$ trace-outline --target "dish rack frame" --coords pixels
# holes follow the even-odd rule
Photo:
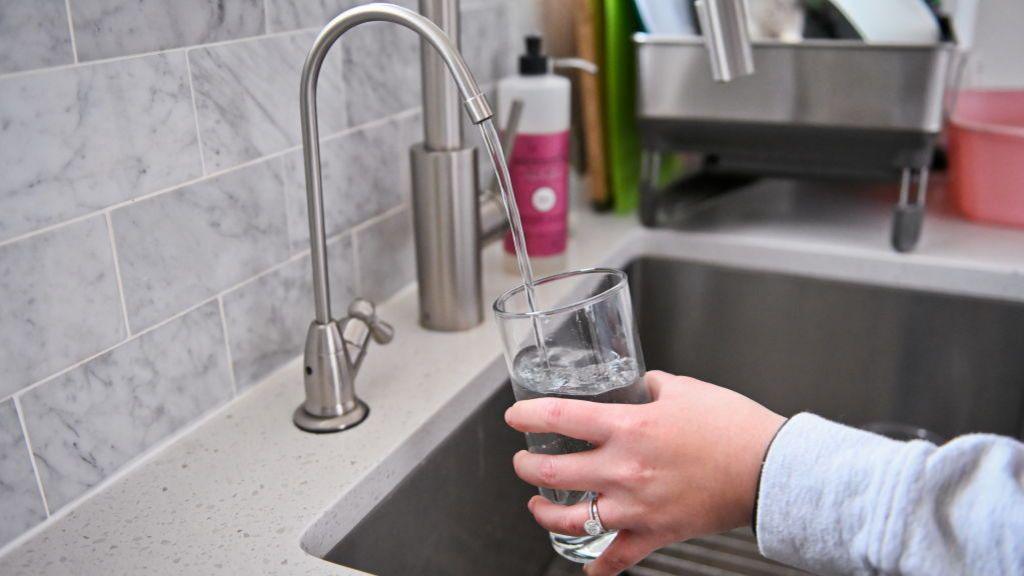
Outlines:
[[[753,41],[754,74],[725,83],[713,82],[702,36],[678,37],[638,33],[633,36],[637,72],[636,117],[643,157],[640,187],[640,219],[646,226],[656,226],[658,201],[665,189],[657,184],[661,153],[671,151],[697,152],[714,159],[718,169],[732,173],[769,176],[842,176],[899,178],[900,192],[893,213],[890,244],[901,253],[915,248],[922,231],[929,171],[965,56],[952,39],[931,45],[873,44],[850,40],[806,40],[796,43]]]

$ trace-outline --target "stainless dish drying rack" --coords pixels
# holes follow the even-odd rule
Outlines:
[[[657,223],[657,208],[663,189],[656,185],[661,151],[693,151],[713,158],[721,171],[751,175],[814,176],[877,176],[901,179],[900,197],[893,214],[891,241],[896,251],[912,251],[921,235],[929,169],[943,125],[950,83],[958,77],[962,55],[952,40],[930,45],[869,44],[850,40],[805,40],[798,43],[753,42],[755,73],[724,84],[713,82],[702,37],[669,37],[638,33],[633,36],[637,69],[637,120],[644,154],[640,194],[640,215],[645,226]]]

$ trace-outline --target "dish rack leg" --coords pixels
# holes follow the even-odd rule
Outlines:
[[[894,249],[902,253],[910,252],[916,247],[921,235],[925,210],[928,181],[929,169],[925,168],[904,168],[901,177],[900,194],[898,203],[894,209],[891,233],[891,242]],[[916,191],[913,201],[910,200],[911,189],[916,176],[917,183]]]
[[[654,227],[657,222],[657,214],[658,200],[661,192],[658,188],[658,175],[660,171],[661,154],[657,151],[646,147],[642,149],[641,162],[641,175],[639,187],[639,207],[638,212],[641,224],[647,227]]]

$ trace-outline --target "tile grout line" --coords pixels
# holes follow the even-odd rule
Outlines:
[[[264,20],[264,25],[263,27],[264,31],[264,35],[270,34],[269,27],[269,21],[268,0],[262,0]]]
[[[349,231],[352,236],[352,258],[355,279],[356,297],[365,297],[365,292],[363,284],[363,273],[360,256],[358,251],[359,239],[375,225],[388,219],[400,213],[408,207],[408,203],[405,200],[397,205],[381,213],[367,219],[359,224],[352,227]]]
[[[266,38],[274,38],[286,36],[292,34],[296,35],[318,31],[321,27],[309,27],[286,30],[207,43],[176,47],[122,55],[92,60],[81,61],[71,64],[65,64],[4,73],[0,74],[0,80],[69,69],[80,67],[113,63],[136,58],[152,57],[157,55],[168,54],[199,48],[213,48],[238,43],[256,41]],[[71,0],[65,0],[66,4]]]
[[[0,402],[10,398],[21,397],[28,392],[119,348],[124,345],[164,326],[231,292],[235,291],[249,283],[271,274],[288,265],[309,255],[310,251],[306,249],[293,255],[278,263],[252,276],[246,278],[174,314],[123,339],[112,345],[71,364],[7,395],[0,398]],[[349,229],[329,238],[328,243],[336,242],[346,234],[351,234],[353,230]]]
[[[126,337],[131,337],[132,334],[129,322],[123,281],[120,269],[120,266],[115,237],[113,232],[112,221],[110,211],[105,214],[105,219],[113,260],[115,277],[123,318]]]
[[[50,509],[37,465],[36,458],[33,452],[27,427],[24,416],[24,411],[18,398],[14,396],[13,401],[18,419],[21,426],[30,461],[44,509],[47,518],[51,518],[51,513]]]
[[[73,18],[70,4],[71,0],[65,0],[65,6],[67,14],[69,30],[69,37],[71,45],[73,58],[73,64],[67,66],[72,66],[79,63],[79,58],[77,48],[77,42],[73,24]]]
[[[224,335],[224,341],[228,366],[229,377],[231,382],[232,392],[232,398],[237,397],[238,393],[237,380],[234,367],[230,342],[230,338],[226,321],[226,315],[224,307],[224,301],[223,297],[224,293],[217,295],[217,299],[221,324]]]
[[[362,275],[358,247],[359,239],[359,235],[354,228],[351,232],[351,243],[350,247],[352,259],[354,282],[355,297],[363,297]]]
[[[394,216],[409,207],[409,202],[403,199],[400,203],[380,213],[370,217],[356,225],[352,226],[349,230],[353,233],[357,232],[362,233],[367,231],[371,227],[382,221]]]
[[[185,51],[186,70],[189,85],[191,100],[194,116],[194,122],[197,139],[197,144],[201,166],[201,172],[205,177],[208,173],[205,161],[205,157],[198,114],[197,102],[195,92],[193,75],[190,60],[190,50]]]
[[[101,209],[80,215],[9,238],[0,240],[0,248],[39,235],[110,212],[175,191],[179,189],[222,176],[272,160],[279,158],[302,149],[301,143],[230,167],[207,174],[129,199],[121,201]],[[388,122],[409,116],[416,109],[409,109],[396,114],[354,126],[347,127],[339,131],[320,138],[321,143],[330,142],[362,130],[370,130],[381,126]]]

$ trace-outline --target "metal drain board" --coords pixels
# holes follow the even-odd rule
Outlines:
[[[638,565],[627,572],[632,576],[789,576],[806,575],[807,573],[764,558],[759,552],[753,533],[744,529],[695,539],[670,545],[653,553]]]
[[[631,576],[806,576],[806,572],[766,559],[759,553],[754,535],[749,529],[738,529],[726,533],[697,538],[667,546],[654,552],[639,564],[626,572]],[[560,558],[545,571],[545,576],[565,576],[580,574],[579,565]]]

